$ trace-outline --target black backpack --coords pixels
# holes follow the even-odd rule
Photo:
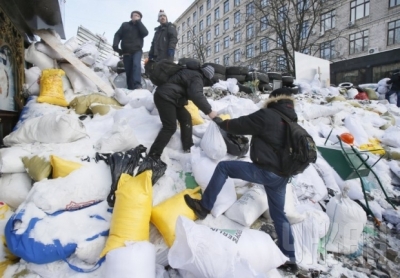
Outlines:
[[[149,78],[154,85],[159,86],[167,82],[170,77],[175,74],[180,70],[184,68],[184,66],[175,63],[169,60],[165,59],[162,60],[157,62],[152,60],[150,60],[146,63],[145,68],[145,73]]]
[[[248,138],[242,135],[235,135],[227,132],[221,129],[220,130],[220,131],[223,137],[227,147],[227,153],[235,156],[242,157],[246,155],[249,149],[249,142]]]
[[[287,123],[286,139],[282,155],[281,165],[280,169],[283,175],[288,177],[302,173],[309,165],[311,163],[315,163],[317,158],[317,150],[316,145],[313,139],[304,128],[301,127],[298,123],[293,121],[276,109],[271,109],[275,112]]]

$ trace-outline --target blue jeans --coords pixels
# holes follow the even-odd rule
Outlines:
[[[127,81],[127,89],[132,90],[137,88],[141,88],[141,63],[142,51],[140,50],[141,51],[137,51],[132,54],[123,56],[124,67],[125,69]]]
[[[264,169],[258,167],[253,163],[241,161],[224,161],[219,162],[207,187],[203,194],[201,202],[202,206],[209,210],[212,209],[217,197],[226,181],[228,177],[240,179],[250,182],[264,185],[268,198],[268,203],[271,217],[274,223],[278,238],[278,246],[281,250],[291,261],[295,262],[294,240],[290,224],[284,212],[286,187],[288,180],[288,178],[281,177]]]
[[[385,98],[389,101],[390,101],[390,96],[393,94],[397,94],[397,107],[400,107],[400,91],[397,91],[391,90],[385,94]]]

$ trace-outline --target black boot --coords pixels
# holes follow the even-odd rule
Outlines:
[[[187,193],[184,197],[186,203],[194,212],[197,217],[202,220],[203,219],[211,212],[205,208],[201,205],[200,200],[195,199],[191,198]]]

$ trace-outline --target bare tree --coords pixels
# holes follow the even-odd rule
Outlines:
[[[207,52],[208,48],[211,48],[211,42],[207,40],[205,30],[199,31],[194,31],[190,28],[186,30],[184,42],[180,37],[179,42],[181,47],[184,54],[180,56],[183,58],[193,58],[198,59],[202,63],[206,63]]]

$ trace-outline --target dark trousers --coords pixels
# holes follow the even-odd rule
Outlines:
[[[390,103],[390,97],[392,94],[396,94],[397,96],[397,107],[400,107],[400,91],[390,90],[390,91],[386,93],[385,97]]]
[[[268,198],[268,203],[271,217],[274,223],[278,238],[278,246],[281,250],[283,254],[287,256],[291,261],[295,262],[294,240],[290,224],[284,212],[286,189],[288,178],[281,177],[264,169],[259,168],[253,163],[241,161],[224,161],[219,162],[207,187],[202,196],[201,205],[210,211],[213,207],[218,195],[220,192],[228,177],[232,178],[241,179],[250,182],[264,185]]]
[[[151,147],[149,153],[149,155],[161,156],[164,149],[167,145],[177,128],[177,119],[180,125],[182,146],[184,150],[188,150],[193,145],[192,132],[192,121],[190,113],[183,107],[178,107],[171,102],[167,101],[159,96],[157,92],[154,95],[154,102],[158,110],[161,122],[162,122],[162,127],[159,133]]]
[[[132,54],[123,56],[124,67],[125,69],[127,81],[127,88],[130,90],[141,88],[141,63],[142,51],[140,50],[141,51],[137,51]]]

